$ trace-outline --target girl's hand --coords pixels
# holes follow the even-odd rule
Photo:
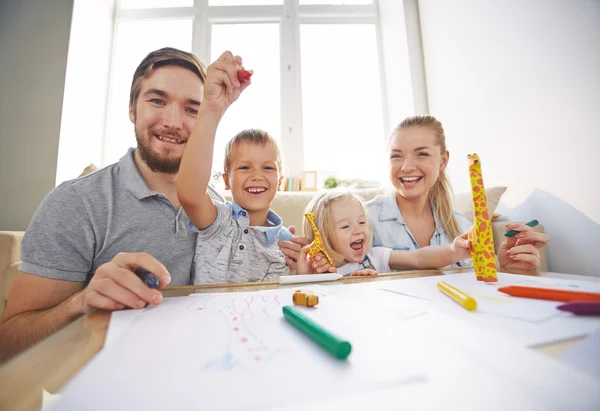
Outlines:
[[[500,245],[498,251],[498,260],[500,267],[510,271],[534,271],[538,269],[540,265],[540,254],[539,250],[547,244],[549,238],[546,234],[537,232],[532,228],[523,224],[510,224],[505,227],[507,231],[512,229],[520,232],[513,237],[507,237]]]
[[[453,242],[452,247],[454,251],[454,258],[455,262],[458,262],[467,259],[471,258],[471,242],[468,238],[469,232],[466,232],[460,236],[455,238]]]
[[[378,272],[376,270],[372,269],[361,269],[363,270],[358,270],[351,273],[350,276],[377,276],[378,274]]]
[[[316,274],[327,273],[336,273],[336,267],[328,263],[327,259],[323,253],[320,252],[314,257],[312,266]]]
[[[237,100],[240,95],[251,83],[251,79],[241,82],[238,77],[238,71],[243,70],[242,59],[240,56],[235,56],[229,51],[225,51],[219,58],[208,67],[207,72],[207,77],[204,83],[204,95],[202,105],[205,109],[221,114],[223,114],[230,105]]]

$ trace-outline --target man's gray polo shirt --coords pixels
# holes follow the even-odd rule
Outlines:
[[[171,285],[185,285],[191,283],[191,268],[196,242],[196,234],[188,229],[189,219],[181,207],[178,211],[164,195],[149,189],[138,170],[133,159],[134,148],[116,163],[84,177],[62,183],[49,193],[39,206],[22,241],[22,258],[21,271],[55,279],[89,282],[99,266],[110,261],[120,252],[147,252],[164,264],[172,276]],[[214,191],[214,199],[222,198]]]
[[[283,224],[282,220],[273,210],[269,210],[267,217],[268,226],[249,226],[249,213],[233,201],[226,203],[215,201],[217,209],[217,218],[207,229],[199,230],[190,222],[190,228],[198,233],[198,239],[194,264],[195,268],[193,278],[193,284],[209,284],[266,281],[277,280],[280,275],[289,275],[289,268],[285,261],[285,256],[279,248],[277,241],[284,240],[291,241],[293,235]]]

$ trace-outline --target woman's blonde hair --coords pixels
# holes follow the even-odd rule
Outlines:
[[[453,193],[451,185],[445,171],[441,171],[437,180],[429,193],[428,197],[437,212],[440,223],[450,239],[452,240],[461,234],[458,222],[454,214],[452,201]],[[445,134],[442,124],[435,117],[428,115],[420,115],[406,118],[394,129],[390,137],[390,141],[401,130],[416,127],[423,127],[428,128],[434,132],[436,137],[436,143],[440,148],[442,155],[446,152]]]
[[[346,263],[343,256],[334,249],[336,243],[334,225],[334,217],[332,211],[332,204],[344,200],[353,200],[358,202],[361,206],[365,216],[368,233],[365,242],[365,253],[369,251],[371,247],[372,232],[368,222],[367,213],[361,198],[354,193],[347,189],[335,189],[321,191],[314,196],[305,208],[305,214],[311,213],[315,214],[314,222],[321,236],[322,242],[325,249],[332,259],[335,266],[338,267]],[[308,238],[311,243],[314,239],[314,234],[309,222],[306,218],[303,225],[303,230],[304,236]]]

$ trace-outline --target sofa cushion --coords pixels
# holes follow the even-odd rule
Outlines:
[[[301,235],[304,218],[303,213],[310,200],[315,196],[316,192],[301,191],[297,192],[282,191],[277,193],[270,207],[282,218],[282,220],[285,227],[293,226],[297,229],[296,233]],[[350,189],[354,192],[364,201],[367,201],[386,191],[386,188],[371,188],[369,189]],[[227,191],[221,193],[226,201],[231,201],[231,192]]]
[[[473,211],[472,196],[471,192],[466,192],[455,195],[454,204],[454,209],[464,215],[469,221],[473,222]],[[506,191],[507,187],[502,186],[498,187],[485,188],[488,208],[488,213],[491,217],[494,213],[502,195]]]
[[[281,192],[276,195],[270,207],[282,218],[283,223],[286,227],[293,226],[296,228],[296,234],[302,234],[303,221],[304,217],[303,212],[306,206],[314,196],[316,192]]]

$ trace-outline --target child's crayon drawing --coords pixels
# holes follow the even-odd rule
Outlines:
[[[232,294],[230,298],[226,296],[213,299],[200,297],[189,305],[188,309],[195,312],[200,316],[212,316],[217,315],[223,323],[225,332],[222,353],[213,356],[199,367],[204,371],[216,371],[229,372],[238,370],[251,371],[267,366],[282,349],[269,345],[262,334],[262,322],[276,316],[281,310],[278,294],[266,295],[251,294],[242,298],[236,297]]]

